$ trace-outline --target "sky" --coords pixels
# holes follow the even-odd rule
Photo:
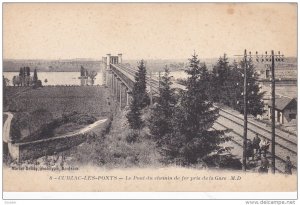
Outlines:
[[[243,54],[244,49],[254,52],[264,53],[271,50],[280,51],[287,56],[297,56],[297,7],[296,3],[200,3],[85,3],[4,3],[3,8],[3,59],[63,59],[86,58],[100,59],[108,53],[115,55],[122,52],[124,59],[187,59],[195,52],[202,58],[211,58],[221,56],[224,52],[231,56]]]

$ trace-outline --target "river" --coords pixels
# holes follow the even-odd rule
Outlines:
[[[77,78],[80,77],[80,72],[38,72],[37,75],[38,75],[38,79],[42,81],[43,85],[81,85],[81,79]],[[9,85],[12,85],[12,82],[13,76],[18,76],[20,72],[3,72],[4,77],[8,79],[9,81]],[[103,78],[103,74],[102,72],[98,72],[98,73],[95,80],[94,81],[94,85],[101,85],[104,83]],[[31,73],[32,77],[33,73]]]
[[[38,72],[38,79],[42,81],[43,85],[80,85],[82,84],[82,80],[77,77],[80,77],[80,72]],[[172,80],[183,79],[187,78],[187,74],[183,71],[174,71],[170,72],[170,76],[172,76]],[[8,79],[9,81],[9,85],[13,85],[12,82],[13,76],[17,76],[20,74],[17,72],[3,72],[4,77]],[[94,85],[104,85],[103,72],[98,72],[98,73],[94,82]],[[153,74],[153,78],[157,78],[158,80],[159,74],[160,73],[156,72],[154,73]],[[163,76],[165,72],[161,72],[160,75]],[[32,77],[33,73],[31,73]]]

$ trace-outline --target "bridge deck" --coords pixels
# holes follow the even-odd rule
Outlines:
[[[135,74],[138,70],[136,69],[123,64],[110,64],[114,67],[125,76],[130,80],[133,82],[135,82],[135,77],[134,79]],[[147,77],[146,75],[147,85],[147,90],[150,91],[150,86],[151,88],[153,93],[156,94],[159,92],[159,81],[157,78],[153,77],[150,78],[149,74]],[[184,90],[186,89],[184,85],[181,85],[177,83],[173,82],[173,83],[171,86],[171,88]]]

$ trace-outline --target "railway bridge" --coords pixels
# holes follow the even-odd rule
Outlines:
[[[117,100],[121,109],[129,105],[132,98],[131,95],[135,80],[135,73],[138,71],[137,68],[134,68],[122,63],[122,54],[118,54],[117,56],[112,56],[111,54],[107,54],[107,56],[102,58],[102,62],[105,67],[105,78],[104,76],[106,86],[107,86],[111,89],[114,96]],[[151,77],[152,76],[147,75],[146,78],[147,90],[150,96],[154,96],[158,95],[159,91],[159,79]],[[185,86],[173,82],[172,87],[176,89],[185,89]]]

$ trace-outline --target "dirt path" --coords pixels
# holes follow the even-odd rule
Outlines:
[[[94,123],[87,126],[77,131],[63,135],[58,136],[61,137],[67,137],[74,136],[79,134],[83,134],[91,130],[97,126],[105,122],[106,121],[108,120],[106,119],[101,119],[103,120],[99,120],[95,122]]]
[[[61,137],[69,137],[74,136],[79,134],[83,134],[91,130],[97,126],[108,120],[106,119],[101,119],[77,131],[62,135],[58,136]],[[4,114],[6,114],[8,116],[4,124],[3,129],[3,141],[7,143],[8,142],[10,138],[10,134],[11,122],[13,118],[13,114],[9,112],[4,112]],[[56,138],[55,136],[54,138]],[[37,141],[39,141],[38,139]]]

